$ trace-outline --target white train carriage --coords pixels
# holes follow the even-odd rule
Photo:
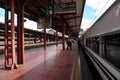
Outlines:
[[[120,80],[120,0],[116,0],[113,4],[99,19],[100,20],[97,20],[95,24],[93,24],[91,28],[86,31],[82,36],[83,43],[82,44],[84,47],[86,52],[90,59],[91,60],[98,71],[103,79],[106,80]]]

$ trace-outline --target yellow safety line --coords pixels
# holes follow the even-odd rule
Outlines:
[[[74,59],[72,67],[72,70],[70,78],[70,80],[74,80],[74,74],[75,64],[75,60],[76,54],[75,52]]]
[[[73,62],[71,74],[70,79],[71,80],[78,80],[78,55],[77,50],[75,50],[74,61]],[[74,78],[75,76],[75,79]]]
[[[77,78],[74,80],[78,80],[78,53],[76,53],[76,69],[75,67],[76,71],[75,77],[76,76],[75,78]]]

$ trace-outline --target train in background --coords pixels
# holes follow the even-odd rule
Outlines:
[[[91,28],[89,28],[86,32],[85,31],[81,37],[81,44],[85,51],[85,52],[90,59],[103,79],[104,80],[120,80],[120,0],[116,0],[108,10],[93,24]]]
[[[30,29],[24,28],[24,39],[25,49],[30,48],[32,46],[37,47],[38,45],[38,47],[44,44],[44,31],[38,31]],[[5,34],[4,36],[5,31],[4,27],[4,23],[0,23],[0,53],[3,53],[5,47],[4,42],[4,38]],[[46,36],[46,41],[48,45],[51,44],[55,44],[56,42],[56,37],[57,35],[55,35],[55,31],[51,31],[51,29],[47,31]],[[17,46],[17,27],[15,27],[15,42]],[[58,38],[58,43],[61,43],[62,38],[61,34],[60,36],[59,34],[57,38]],[[11,40],[9,37],[9,42]]]

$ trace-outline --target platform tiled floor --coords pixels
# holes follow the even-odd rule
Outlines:
[[[44,47],[34,49],[26,50],[25,53],[25,64],[21,66],[19,64],[19,68],[15,70],[10,71],[2,69],[3,67],[4,60],[2,59],[0,59],[0,80],[70,80],[70,76],[72,68],[72,66],[74,55],[74,50],[64,50],[63,52],[62,47],[62,46],[60,43],[60,46],[59,44],[57,48],[55,45],[47,46],[47,48],[45,52],[43,48]]]

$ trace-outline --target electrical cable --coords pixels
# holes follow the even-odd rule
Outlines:
[[[96,7],[93,12],[96,13],[97,10],[102,0],[99,0],[98,5],[97,3]],[[95,16],[93,15],[94,16],[90,16],[90,19],[93,19]],[[90,21],[87,23],[91,23],[91,20]]]
[[[103,15],[101,13],[103,10],[107,5],[110,1],[111,0],[108,0],[106,3],[101,9],[96,16],[95,15],[93,19],[90,24],[91,25],[95,23],[93,22],[97,22],[96,21],[100,16],[98,15]]]

